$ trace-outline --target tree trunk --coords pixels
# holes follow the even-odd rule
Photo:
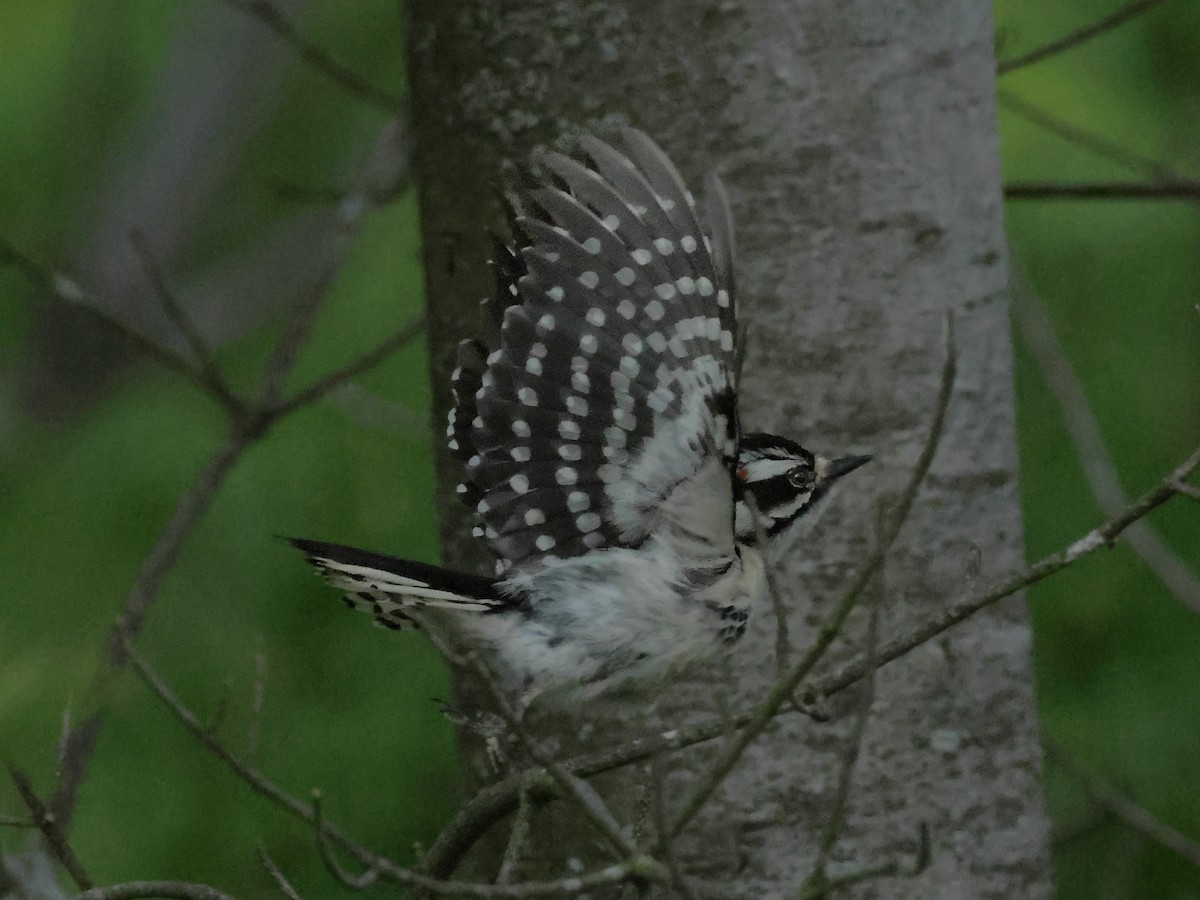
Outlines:
[[[636,124],[662,145],[697,191],[707,167],[720,170],[731,196],[737,230],[740,308],[750,333],[741,392],[743,425],[792,436],[817,452],[873,452],[876,461],[847,481],[777,569],[794,644],[802,649],[871,549],[879,507],[905,483],[929,426],[941,366],[943,314],[958,313],[959,377],[934,467],[885,569],[879,629],[882,638],[932,613],[971,583],[1014,568],[1022,562],[998,151],[994,110],[995,68],[989,7],[968,0],[767,2],[526,0],[522,3],[409,0],[414,142],[427,266],[432,374],[437,418],[444,422],[455,343],[475,329],[478,301],[490,291],[485,226],[499,222],[494,186],[535,147],[582,127],[611,139],[619,124]],[[928,898],[1046,897],[1051,881],[1027,621],[1023,604],[1010,601],[881,670],[843,829],[831,860],[853,869],[914,849],[920,823],[930,826],[933,860],[920,876],[865,882],[844,895]],[[785,715],[757,742],[676,848],[680,866],[705,895],[754,898],[796,896],[815,859],[861,694],[834,700],[828,724]],[[714,665],[656,702],[601,703],[581,722],[544,723],[564,746],[598,747],[756,701],[775,676],[775,624],[766,611],[739,647],[729,673]],[[479,566],[483,560],[452,493],[460,472],[445,452],[439,462],[446,562]],[[647,772],[630,768],[597,783],[620,818],[636,821]],[[704,770],[717,746],[711,743],[668,759],[668,805]],[[589,864],[606,859],[574,832],[583,830],[559,803],[553,842]],[[527,875],[565,874],[555,853],[539,840]],[[835,648],[835,656],[861,649],[865,614],[857,615]],[[468,771],[483,772],[477,743],[465,737]]]

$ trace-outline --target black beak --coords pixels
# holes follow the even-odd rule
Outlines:
[[[872,456],[851,456],[835,460],[830,463],[823,479],[825,483],[830,483],[855,470],[871,460]]]

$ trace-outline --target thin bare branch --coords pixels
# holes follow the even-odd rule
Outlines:
[[[1086,765],[1076,756],[1051,739],[1046,739],[1044,743],[1047,751],[1053,760],[1081,785],[1090,798],[1126,825],[1176,854],[1195,867],[1200,868],[1200,844],[1163,822],[1119,791]]]
[[[186,342],[193,356],[206,390],[217,399],[236,417],[244,413],[244,403],[232,391],[218,365],[211,349],[197,330],[184,309],[167,285],[164,275],[143,232],[139,229],[134,228],[129,231],[130,242],[141,263],[144,272],[163,310]]]
[[[295,26],[276,5],[268,0],[224,0],[228,5],[256,19],[296,51],[301,58],[353,97],[363,100],[392,115],[403,115],[407,109],[403,99],[373,86],[364,80],[355,72],[334,59],[302,35]]]
[[[822,879],[814,879],[807,882],[801,888],[796,900],[824,900],[834,891],[867,881],[890,877],[914,877],[925,871],[931,859],[931,843],[928,825],[921,823],[918,836],[918,849],[915,857],[908,858],[898,855],[871,865],[859,866]]]
[[[245,763],[223,744],[174,693],[162,678],[130,643],[126,641],[125,650],[129,663],[141,680],[167,707],[199,743],[225,763],[238,777],[255,791],[278,807],[311,826],[316,826],[316,817],[313,808],[289,794],[255,768]],[[321,833],[364,864],[377,864],[380,860],[331,823],[325,822]]]
[[[494,885],[447,881],[423,875],[400,866],[391,860],[373,853],[354,841],[336,825],[321,819],[321,834],[365,867],[378,871],[380,878],[421,889],[442,896],[478,898],[521,898],[573,896],[604,886],[618,883],[662,880],[662,866],[650,857],[639,855],[621,863],[578,876],[549,881]],[[239,760],[223,743],[207,732],[195,714],[182,703],[166,683],[132,645],[126,644],[126,651],[130,665],[146,685],[184,726],[194,739],[221,760],[239,779],[277,807],[313,827],[318,825],[314,808],[293,797],[256,769]]]
[[[443,640],[436,627],[427,627],[419,615],[410,613],[418,622],[442,655],[459,667],[474,672],[491,694],[497,712],[511,732],[518,738],[530,759],[543,768],[556,783],[565,797],[572,798],[587,817],[608,840],[615,850],[631,859],[641,856],[641,852],[618,822],[603,800],[589,784],[568,771],[541,752],[535,739],[524,725],[519,714],[513,709],[498,680],[485,662],[474,651],[464,656],[458,653]]]
[[[315,275],[307,290],[292,308],[261,379],[260,389],[262,409],[275,411],[280,405],[283,386],[311,332],[318,312],[330,288],[348,257],[370,213],[376,208],[371,201],[378,180],[383,177],[390,183],[408,178],[407,144],[405,133],[398,123],[390,121],[379,131],[369,158],[356,177],[352,188],[329,213],[329,240],[321,250],[323,257],[314,268]],[[245,0],[257,3],[264,0]],[[240,3],[244,0],[226,0]]]
[[[1042,182],[1023,182],[1006,184],[1004,188],[1004,198],[1012,200],[1109,200],[1200,201],[1200,181],[1186,180],[1150,183],[1126,182],[1074,183]]]
[[[19,250],[7,240],[0,238],[0,267],[12,266],[21,271],[32,284],[48,292],[63,303],[84,310],[132,344],[137,350],[191,383],[209,396],[214,396],[206,378],[199,368],[188,359],[140,331],[109,310],[110,305],[101,297],[90,291],[66,274],[44,267]]]
[[[1181,481],[1175,481],[1172,485],[1179,494],[1183,495],[1195,500],[1200,500],[1200,488],[1187,484]]]
[[[22,819],[6,815],[0,815],[0,827],[25,828],[33,828],[37,827],[35,823],[27,819]]]
[[[1064,549],[1045,557],[1024,571],[998,583],[985,593],[952,604],[941,612],[881,646],[876,661],[860,657],[813,684],[813,691],[825,695],[838,692],[861,680],[870,671],[904,655],[993,604],[1061,571],[1081,559],[1104,547],[1110,547],[1127,527],[1179,494],[1175,484],[1186,480],[1200,465],[1200,447],[1191,456],[1162,480],[1159,485],[1138,497],[1119,515],[1096,527]]]
[[[535,806],[527,791],[523,791],[520,796],[512,827],[495,881],[496,884],[507,884],[512,883],[528,846],[533,814]]]
[[[339,884],[348,889],[362,891],[377,883],[379,876],[379,869],[374,866],[367,868],[359,876],[352,875],[342,868],[334,857],[325,839],[325,825],[322,807],[322,794],[320,790],[314,789],[311,794],[314,823],[314,834],[319,857],[326,869]]]
[[[211,504],[220,488],[242,455],[280,419],[316,401],[347,380],[368,371],[422,332],[424,322],[419,317],[349,364],[320,378],[291,397],[264,411],[249,413],[240,420],[235,420],[226,444],[208,461],[189,490],[182,494],[172,517],[164,526],[143,563],[117,622],[109,635],[105,663],[94,689],[97,709],[70,733],[60,755],[62,776],[51,805],[67,830],[77,794],[103,722],[98,699],[107,688],[108,678],[123,666],[125,641],[139,633],[146,614],[156,599],[161,581],[174,565],[188,536]]]
[[[60,779],[49,805],[65,831],[69,830],[79,787],[82,783],[102,725],[103,714],[101,700],[108,688],[111,677],[124,666],[127,642],[138,636],[147,612],[157,597],[160,583],[176,562],[186,539],[213,501],[219,489],[249,445],[249,437],[235,431],[199,473],[191,488],[181,495],[173,515],[160,532],[151,550],[143,562],[117,621],[109,633],[105,658],[93,689],[94,711],[70,732],[60,752]]]
[[[805,882],[801,892],[802,896],[810,886],[823,886],[826,892],[830,889],[829,860],[846,820],[853,777],[861,754],[871,707],[875,697],[875,672],[867,676],[864,696],[857,701],[859,706],[844,749],[829,817],[820,839],[817,858],[811,874]],[[864,641],[864,651],[868,657],[873,655],[877,645],[880,599],[878,595],[883,573],[882,568],[876,577]],[[881,515],[878,530],[878,540],[886,540],[886,527]]]
[[[237,900],[233,896],[208,885],[173,881],[136,881],[87,890],[75,896],[72,900],[141,900],[141,898],[168,898],[168,900]]]
[[[390,335],[373,348],[342,368],[330,372],[276,405],[273,409],[273,416],[282,417],[317,401],[342,385],[368,372],[401,348],[423,333],[426,324],[423,316],[418,316]]]
[[[30,814],[33,823],[41,832],[50,853],[67,871],[79,889],[87,891],[94,882],[75,854],[60,824],[52,812],[41,800],[33,788],[28,776],[12,763],[8,761],[7,769],[18,793]]]
[[[1064,423],[1079,456],[1089,487],[1102,513],[1109,517],[1118,515],[1129,502],[1083,386],[1075,372],[1057,336],[1044,305],[1028,283],[1014,267],[1013,307],[1020,335],[1034,356],[1044,381],[1050,388],[1062,410]],[[1131,523],[1122,538],[1177,599],[1194,612],[1200,614],[1200,580],[1146,521]]]
[[[1028,52],[1012,58],[998,62],[997,71],[999,75],[1004,75],[1062,53],[1118,27],[1128,21],[1153,9],[1162,4],[1165,0],[1138,0],[1097,21]]]
[[[651,803],[655,832],[659,837],[658,844],[663,861],[670,875],[672,886],[683,900],[697,900],[695,893],[686,879],[676,860],[673,847],[674,842],[670,835],[667,814],[667,800],[665,788],[666,776],[662,757],[656,757],[649,761],[652,794]]]
[[[109,666],[117,669],[123,662],[123,647],[126,641],[135,639],[140,632],[147,611],[157,596],[161,581],[176,563],[186,539],[212,503],[221,486],[250,444],[250,437],[235,431],[201,471],[190,489],[181,496],[174,513],[160,533],[139,572],[109,641]]]
[[[947,316],[945,338],[946,354],[929,434],[904,491],[897,505],[895,514],[874,552],[833,613],[822,626],[816,639],[800,660],[776,683],[742,730],[722,748],[715,761],[684,802],[672,822],[668,834],[677,836],[703,807],[735,766],[751,743],[762,733],[802,681],[806,679],[831,645],[860,597],[882,567],[893,542],[907,519],[919,489],[929,469],[941,438],[946,413],[952,393],[957,365],[953,334],[953,318]]]
[[[144,562],[108,640],[106,657],[92,689],[92,712],[70,736],[62,754],[62,778],[50,805],[67,832],[79,788],[103,724],[103,699],[111,676],[124,665],[124,646],[138,634],[147,611],[157,598],[160,581],[176,562],[187,537],[209,506],[237,460],[281,418],[319,397],[343,380],[378,364],[415,332],[405,329],[357,360],[312,384],[287,401],[280,398],[282,386],[306,340],[326,290],[350,252],[353,237],[358,234],[371,208],[367,199],[373,180],[385,174],[390,184],[408,165],[396,159],[404,154],[404,133],[393,121],[381,129],[370,158],[357,179],[361,187],[346,196],[331,214],[331,237],[313,283],[291,312],[261,380],[261,403],[254,409],[225,406],[230,414],[230,432],[226,444],[206,463],[191,489],[181,496],[174,514],[162,530]],[[77,284],[43,270],[5,243],[0,242],[0,265],[10,262],[38,281],[51,286],[66,299],[76,303],[88,296]],[[214,397],[207,378],[189,362],[143,340],[146,351],[159,354]]]
[[[267,852],[264,846],[260,844],[257,848],[257,853],[261,864],[284,895],[290,900],[302,900],[301,896]]]
[[[1125,148],[1099,134],[1063,119],[1007,90],[997,90],[997,98],[999,105],[1043,129],[1097,156],[1142,173],[1155,181],[1170,182],[1181,180],[1181,176],[1171,168],[1153,159]]]

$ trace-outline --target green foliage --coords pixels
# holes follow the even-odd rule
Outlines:
[[[303,799],[314,786],[324,790],[328,814],[365,843],[400,860],[412,859],[413,842],[429,842],[458,802],[453,735],[431,698],[449,696],[445,670],[423,638],[380,632],[345,611],[278,535],[304,533],[436,560],[436,510],[428,433],[405,439],[356,425],[327,401],[287,419],[241,460],[169,575],[140,644],[197,713],[209,716],[228,692],[230,708],[222,733],[239,753],[248,749],[256,652],[265,654],[266,675],[259,758],[265,772]],[[0,275],[0,366],[4,371],[0,421],[0,754],[30,768],[43,792],[51,785],[61,709],[86,710],[104,636],[179,494],[225,438],[222,412],[193,388],[145,361],[129,365],[89,411],[62,427],[46,427],[20,409],[23,373],[36,364],[29,324],[48,301],[6,269]],[[177,3],[81,3],[0,5],[0,32],[26,49],[0,64],[0,127],[9,138],[0,147],[0,232],[36,258],[69,266],[105,192],[105,175],[151,141],[160,69],[186,27],[236,27],[242,16],[222,6],[207,14]],[[120,681],[80,802],[74,833],[77,852],[100,882],[156,877],[207,880],[246,897],[274,893],[253,852],[260,840],[301,890],[320,897],[331,891],[308,830],[257,798],[194,741],[130,673]],[[218,182],[201,212],[196,236],[177,266],[185,272],[229,255],[310,207],[280,199],[273,186],[280,181],[324,190],[347,182],[385,120],[384,113],[348,98],[263,32],[262,44],[282,55],[279,92],[237,158],[215,168]],[[374,216],[329,295],[289,385],[296,388],[355,357],[422,310],[422,286],[415,204],[409,196]],[[324,12],[301,20],[305,34],[374,83],[401,92],[402,42],[394,2],[358,0],[354,18]],[[427,360],[419,339],[358,383],[428,419]],[[269,352],[279,315],[219,354],[239,388],[251,388]],[[0,810],[19,812],[14,793],[0,786]],[[25,838],[6,829],[0,847],[17,848]]]
[[[1014,259],[1044,302],[1088,396],[1128,493],[1142,492],[1195,448],[1200,432],[1200,320],[1194,307],[1200,291],[1200,221],[1193,206],[1181,203],[1114,201],[1010,201],[1006,212]],[[1129,549],[1122,545],[1032,589],[1029,596],[1034,619],[1040,712],[1044,730],[1128,796],[1195,840],[1200,840],[1200,735],[1193,726],[1200,714],[1200,617],[1180,604]],[[1194,4],[1169,3],[1055,59],[1007,75],[1001,85],[1019,97],[1191,178],[1197,177],[1196,59],[1200,36],[1200,12]],[[1047,782],[1052,811],[1063,837],[1055,846],[1060,896],[1066,900],[1102,897],[1150,898],[1194,896],[1200,888],[1200,871],[1089,805],[1077,784],[1050,762]],[[1033,358],[1018,340],[1017,377],[1023,500],[1029,558],[1034,559],[1082,533],[1100,519],[1056,403]],[[1103,159],[1039,128],[1001,106],[1005,181],[1148,181],[1148,175]],[[1120,5],[1106,2],[1039,3],[1032,0],[1004,0],[996,6],[1003,55],[1014,55],[1106,15]],[[1196,504],[1177,500],[1150,520],[1174,550],[1200,573]]]

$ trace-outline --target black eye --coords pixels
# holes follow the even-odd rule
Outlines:
[[[790,484],[797,489],[805,489],[811,487],[813,480],[813,474],[811,470],[801,466],[797,466],[788,472],[788,479]]]

